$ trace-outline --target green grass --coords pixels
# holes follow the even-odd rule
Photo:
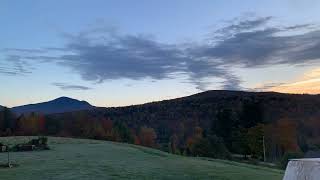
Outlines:
[[[93,140],[65,138],[49,137],[49,145],[52,150],[45,151],[21,152],[11,153],[13,163],[19,164],[19,166],[11,169],[0,169],[0,180],[16,180],[20,179],[27,180],[42,180],[46,179],[57,180],[65,180],[92,179],[96,180],[103,179],[194,179],[233,180],[281,180],[283,175],[283,171],[262,167],[228,161],[178,156],[153,149],[146,148],[139,146],[110,142]],[[26,142],[32,137],[11,137],[7,138],[0,138],[0,142],[9,142],[12,144],[19,142]],[[6,162],[7,153],[0,153],[0,162]]]

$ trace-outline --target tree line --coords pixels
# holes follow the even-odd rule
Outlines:
[[[22,136],[47,135],[67,137],[71,137],[95,139],[130,143],[150,147],[157,147],[156,140],[157,136],[155,130],[151,128],[143,126],[138,129],[129,128],[126,124],[119,121],[113,121],[109,118],[89,118],[86,113],[81,112],[75,113],[73,118],[69,120],[63,118],[61,119],[57,119],[37,113],[22,114],[18,117],[7,108],[4,108],[0,113],[0,136]]]
[[[85,138],[105,140],[130,143],[149,147],[158,148],[171,153],[190,156],[199,156],[228,159],[232,158],[231,154],[236,154],[249,155],[257,159],[263,160],[263,137],[265,140],[267,157],[269,161],[275,161],[280,159],[287,152],[298,152],[302,151],[301,145],[298,141],[298,127],[295,121],[287,119],[281,119],[275,123],[265,124],[259,118],[259,111],[254,105],[244,111],[242,115],[238,115],[230,109],[223,109],[219,111],[208,129],[202,127],[196,122],[190,123],[199,125],[190,126],[189,122],[181,122],[172,128],[167,141],[158,137],[165,134],[161,128],[157,129],[147,125],[136,126],[128,125],[124,120],[111,119],[110,117],[100,116],[94,117],[85,111],[75,112],[68,115],[47,116],[35,113],[24,114],[17,117],[7,108],[0,112],[0,136],[25,135],[46,135]],[[249,117],[257,120],[253,121],[245,121]]]
[[[91,110],[45,115],[34,113],[19,115],[15,115],[8,109],[3,109],[0,113],[0,136],[19,135],[44,135],[74,137],[88,138],[124,142],[156,148],[176,154],[191,156],[201,156],[228,159],[232,158],[234,154],[238,154],[260,160],[275,162],[280,160],[289,153],[305,153],[311,150],[319,150],[320,144],[319,118],[316,107],[320,102],[316,98],[309,96],[299,96],[275,94],[265,94],[234,93],[220,95],[212,94],[205,94],[179,99],[126,107],[112,108],[96,108]]]

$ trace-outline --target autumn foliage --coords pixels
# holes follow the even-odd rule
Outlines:
[[[210,100],[190,99],[186,101],[166,102],[159,104],[150,104],[118,108],[98,109],[90,111],[82,111],[45,115],[35,113],[23,114],[18,116],[6,109],[0,112],[0,136],[23,135],[48,135],[87,138],[123,142],[156,148],[180,155],[203,156],[217,158],[229,158],[231,153],[259,159],[263,158],[263,142],[264,142],[267,161],[277,161],[288,152],[305,152],[320,149],[320,122],[318,117],[300,118],[304,116],[293,117],[284,110],[280,109],[282,113],[274,113],[275,108],[271,110],[257,98],[249,96],[242,100],[235,96],[219,97],[222,104],[217,104]],[[274,102],[279,100],[277,96],[272,98],[267,105],[274,105]],[[299,113],[304,111],[297,109]]]
[[[152,128],[144,127],[142,127],[140,128],[139,137],[141,145],[149,147],[156,147],[156,140],[157,136],[155,130]]]
[[[266,147],[267,151],[269,157],[278,158],[282,157],[286,152],[299,152],[300,150],[299,146],[298,145],[298,137],[297,124],[295,121],[285,118],[279,120],[275,123],[267,125],[265,127]]]

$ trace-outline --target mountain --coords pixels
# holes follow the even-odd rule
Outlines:
[[[94,106],[90,105],[89,103],[85,101],[81,101],[74,99],[66,97],[61,97],[51,101],[33,104],[24,105],[20,106],[14,107],[10,110],[18,114],[35,112],[40,113],[47,114],[60,113],[73,111],[84,110],[92,109]]]
[[[232,111],[233,118],[241,121],[246,121],[245,118],[255,122],[250,123],[272,123],[284,118],[290,119],[294,121],[306,121],[312,119],[320,119],[320,95],[296,94],[288,94],[272,92],[254,92],[236,91],[212,90],[184,97],[173,99],[136,105],[121,107],[98,108],[88,111],[83,111],[90,117],[106,117],[124,122],[131,127],[138,127],[143,125],[157,129],[162,129],[169,128],[169,130],[174,132],[176,126],[182,123],[186,126],[199,126],[205,129],[210,128],[212,122],[216,120],[219,112],[226,109]],[[62,114],[57,115],[56,119],[63,119],[67,116],[67,119],[74,118],[71,112],[67,112]],[[251,126],[249,123],[245,126]]]
[[[124,123],[129,127],[137,130],[144,126],[154,128],[157,133],[158,142],[167,142],[171,135],[175,133],[179,133],[183,128],[186,134],[192,133],[194,127],[199,126],[207,132],[209,132],[212,125],[216,122],[223,111],[228,111],[233,121],[231,126],[251,127],[261,123],[267,124],[274,123],[280,120],[285,119],[308,126],[307,128],[320,128],[320,122],[318,126],[312,126],[309,124],[318,122],[317,119],[320,119],[320,95],[296,94],[288,94],[272,92],[254,92],[234,91],[212,90],[184,97],[156,102],[122,107],[98,108],[82,111],[82,116],[88,119],[98,119],[109,118],[113,121],[120,121]],[[55,122],[72,119],[77,121],[77,117],[75,113],[69,112],[51,115],[50,116]]]
[[[0,105],[0,110],[4,108],[5,107]]]
[[[252,92],[236,91],[212,90],[184,97],[168,100],[124,107],[108,108],[104,110],[106,115],[115,119],[124,119],[128,121],[140,121],[140,123],[148,123],[145,125],[156,126],[162,125],[165,123],[178,123],[182,121],[196,121],[199,125],[207,128],[210,127],[211,122],[215,120],[218,112],[224,109],[228,109],[232,111],[236,119],[240,119],[247,114],[255,114],[256,117],[250,117],[250,119],[258,119],[262,122],[273,122],[285,117],[295,120],[302,120],[312,118],[320,118],[320,95],[296,94],[288,94],[272,92]],[[140,117],[137,119],[134,117]]]

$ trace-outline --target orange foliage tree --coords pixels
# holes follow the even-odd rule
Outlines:
[[[141,127],[140,130],[139,134],[139,138],[141,143],[141,145],[149,147],[154,147],[156,146],[156,142],[155,141],[157,137],[155,130],[152,128],[145,127]]]
[[[296,121],[291,120],[287,118],[284,118],[279,120],[275,123],[271,124],[265,126],[265,134],[267,153],[272,160],[274,160],[278,159],[284,155],[284,153],[289,152],[296,152],[300,151],[300,149],[298,145],[297,126],[297,125]]]
[[[191,153],[192,154],[194,150],[194,148],[193,150],[195,144],[201,140],[203,136],[203,131],[201,127],[197,126],[194,129],[194,130],[193,134],[189,137],[187,139],[186,144],[188,153]]]
[[[113,123],[111,119],[109,118],[103,118],[102,120],[101,118],[101,123],[103,128],[105,132],[105,137],[106,135],[105,139],[110,140],[114,140],[113,133],[112,128],[113,130]]]
[[[38,135],[45,132],[45,119],[43,115],[41,115],[34,113],[32,113],[28,115],[23,115],[18,119],[17,124],[18,133],[22,135]]]

